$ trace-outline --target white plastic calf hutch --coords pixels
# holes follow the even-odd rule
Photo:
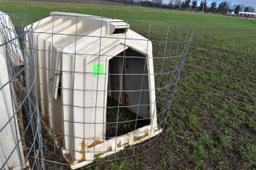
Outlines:
[[[10,77],[8,67],[8,62],[13,64],[18,65],[22,64],[23,60],[18,40],[16,39],[17,35],[16,34],[15,29],[8,15],[0,11],[0,169],[22,169],[22,163],[25,168],[25,164],[22,146],[20,141],[20,135],[17,121],[17,117],[15,107],[15,101],[14,96],[10,93],[12,92],[11,88],[12,88],[10,81]],[[12,44],[7,42],[12,41]]]
[[[45,125],[57,144],[62,148],[63,156],[70,164],[72,169],[74,169],[90,164],[98,157],[104,157],[115,153],[125,148],[142,142],[159,134],[162,129],[157,125],[154,73],[152,54],[152,42],[129,28],[129,24],[121,20],[72,13],[52,12],[50,16],[32,24],[33,30],[30,38],[34,38],[37,48],[38,84],[38,92],[41,102],[40,106],[43,117],[43,121]],[[119,111],[124,107],[131,111],[126,114],[133,114],[138,118],[150,120],[148,124],[124,133],[118,136],[118,119]],[[107,137],[108,129],[107,127],[109,114],[106,111],[110,108],[108,98],[112,98],[118,105],[116,114],[117,120],[113,123],[117,124],[114,136]]]

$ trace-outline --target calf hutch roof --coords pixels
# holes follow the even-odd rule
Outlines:
[[[40,97],[40,106],[43,117],[44,126],[48,126],[48,131],[52,136],[55,142],[62,148],[63,156],[70,164],[72,169],[74,169],[90,164],[98,157],[104,157],[115,153],[125,148],[142,142],[159,134],[163,130],[157,125],[155,88],[152,47],[151,41],[130,29],[130,25],[121,20],[81,14],[57,12],[52,12],[49,16],[26,27],[26,29],[33,27],[28,38],[33,39],[37,49],[38,87],[38,94]],[[110,138],[106,137],[107,130],[106,126],[107,122],[108,97],[112,97],[120,106],[125,106],[138,117],[150,119],[150,123],[126,133]]]

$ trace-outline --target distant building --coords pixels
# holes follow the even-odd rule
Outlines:
[[[256,18],[256,13],[254,12],[239,12],[239,16],[241,17],[252,18]]]
[[[234,15],[232,16],[237,15],[233,12],[235,11],[230,10],[232,11],[229,10],[227,13],[227,15]]]

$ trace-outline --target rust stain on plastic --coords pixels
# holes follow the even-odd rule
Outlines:
[[[118,149],[119,148],[124,146],[125,147],[129,146],[129,144],[130,143],[126,142],[122,144],[121,141],[117,144]]]
[[[95,145],[102,144],[104,142],[100,140],[97,140],[93,141],[89,146],[88,144],[87,148],[91,148],[97,146]]]
[[[155,132],[160,130],[158,126],[154,131]]]
[[[121,141],[119,141],[119,144],[118,142],[117,147],[121,147],[122,145],[121,146]]]
[[[81,159],[78,161],[81,162],[86,160],[85,157],[86,145],[84,140],[82,140],[80,148],[81,148],[80,151],[81,156],[82,155]]]
[[[134,136],[134,141],[136,141],[141,140],[149,135],[148,131],[147,133],[146,131],[143,136]]]
[[[108,152],[112,151],[112,147],[110,145],[109,147],[106,151],[95,154],[96,157],[99,157],[104,154]]]

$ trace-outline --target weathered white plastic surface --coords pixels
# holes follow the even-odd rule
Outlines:
[[[2,129],[0,133],[0,167],[7,161],[6,165],[2,168],[7,169],[22,169],[22,165],[24,166],[24,159],[22,147],[20,140],[20,137],[17,120],[17,116],[15,115],[14,100],[11,95],[11,88],[10,83],[6,84],[10,80],[8,71],[7,66],[6,45],[0,47],[0,87],[4,87],[0,91],[0,129]],[[2,25],[0,27],[0,44],[9,40],[11,40],[17,37],[15,30],[8,15],[0,11],[0,17]],[[22,57],[18,42],[15,39],[13,42],[8,44],[9,51],[16,45],[18,45],[14,48],[18,51],[15,52],[20,55],[15,58],[13,54],[11,59],[13,63],[17,64],[21,64],[23,58]],[[7,28],[10,32],[9,34],[5,34],[7,30],[3,30]]]
[[[7,42],[11,41],[8,44],[8,49],[11,50],[15,50],[15,54],[17,55],[10,55],[10,59],[13,64],[18,65],[22,65],[24,61],[23,56],[21,50],[19,40],[18,42],[16,31],[10,18],[6,13],[0,11],[0,19],[3,27],[1,27],[1,30],[2,38]]]
[[[155,88],[152,49],[152,45],[150,41],[130,29],[128,24],[121,20],[104,18],[93,16],[71,13],[53,12],[50,16],[33,24],[32,25],[37,46],[41,52],[36,53],[38,58],[41,106],[41,110],[44,115],[48,116],[51,130],[63,137],[63,153],[65,157],[73,158],[68,160],[74,169],[84,166],[94,161],[96,157],[103,157],[117,152],[128,146],[134,145],[155,136],[161,132],[161,128],[157,127],[157,121],[155,99],[155,94],[153,90],[149,91],[150,114],[146,116],[151,118],[150,125],[145,126],[123,135],[107,140],[105,139],[106,135],[106,112],[109,80],[108,79],[109,62],[114,57],[129,48],[137,52],[146,56],[148,76],[148,89],[156,89]],[[96,75],[92,73],[93,68],[95,64],[100,64],[104,65],[104,74]],[[121,33],[115,33],[116,29],[123,29]],[[59,95],[59,85],[61,85],[61,95]],[[77,35],[88,35],[86,36],[75,36]]]

